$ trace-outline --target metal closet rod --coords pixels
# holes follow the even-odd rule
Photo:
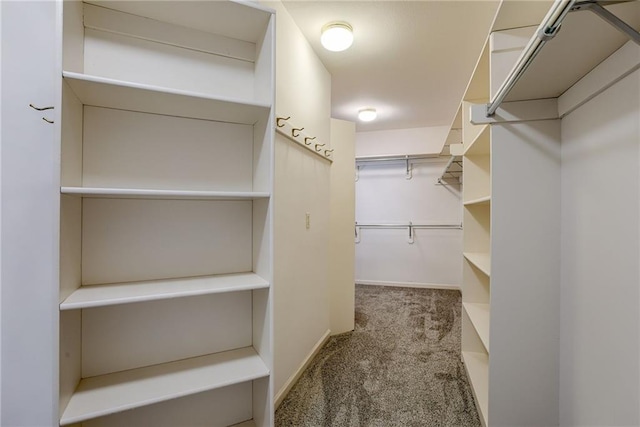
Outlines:
[[[423,155],[404,155],[382,156],[358,157],[354,160],[358,163],[368,162],[387,161],[402,161],[420,159],[439,159],[439,156],[435,155],[421,154]]]
[[[357,223],[356,221],[355,226],[359,228],[384,228],[388,229],[407,228],[434,228],[457,229],[462,229],[462,223],[456,224],[415,224],[411,223],[403,224],[386,224],[382,223],[378,224],[368,223]]]
[[[598,0],[556,0],[536,32],[536,37],[531,39],[513,69],[498,90],[493,100],[487,105],[486,116],[490,117],[494,114],[512,89],[528,68],[545,44],[557,34],[563,21],[569,12],[584,10],[591,11],[623,33],[640,46],[640,33],[600,5]],[[625,2],[616,0],[607,3],[609,4]]]

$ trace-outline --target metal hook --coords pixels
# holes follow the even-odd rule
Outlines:
[[[413,226],[411,220],[409,223],[408,229],[409,227],[409,234],[408,243],[413,245],[414,241]]]
[[[276,123],[277,127],[285,127],[283,126],[285,125],[280,123],[281,120],[285,121],[290,119],[290,116],[289,116],[285,118],[281,117],[279,117],[276,119]]]
[[[355,243],[360,243],[360,231],[356,221],[355,232]]]
[[[52,124],[55,122],[44,117],[41,118],[48,123]]]
[[[356,165],[355,178],[356,183],[359,179],[360,165]]]
[[[412,177],[412,166],[410,162],[409,156],[407,156],[405,157],[406,165],[406,174],[405,178],[409,181]]]
[[[304,127],[300,128],[293,128],[291,131],[291,135],[294,137],[298,137],[300,132],[305,129],[304,128]],[[298,132],[296,135],[296,131]]]
[[[30,107],[38,111],[43,111],[47,110],[54,109],[54,106],[42,107],[42,108],[34,106],[33,104],[29,104]]]
[[[327,144],[323,144],[317,143],[315,145],[315,149],[317,152],[321,151],[321,148],[318,147],[322,147],[326,145]]]
[[[324,155],[328,157],[329,157],[334,150],[335,149],[326,149],[328,150],[324,150]]]
[[[311,145],[311,142],[306,142],[309,140],[314,140],[317,138],[315,137],[305,137],[304,141],[305,145]]]

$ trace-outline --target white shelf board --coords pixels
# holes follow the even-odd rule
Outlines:
[[[118,188],[81,187],[61,187],[61,194],[74,195],[85,197],[110,198],[137,198],[160,199],[179,199],[212,200],[250,200],[270,197],[270,193],[266,192],[236,192],[214,191],[174,190],[144,189]]]
[[[220,97],[215,97],[205,94],[118,80],[72,72],[64,71],[63,77],[81,102],[85,105],[165,115],[252,125],[260,120],[267,120],[271,105]]]
[[[484,353],[462,351],[462,356],[476,402],[478,408],[480,413],[480,417],[484,427],[488,426],[488,374],[489,364],[488,355]]]
[[[270,283],[254,273],[238,273],[232,274],[149,281],[84,286],[76,290],[60,304],[60,310],[82,309],[112,305],[203,295],[218,293],[231,292],[268,288]]]
[[[522,77],[510,92],[505,101],[512,101],[554,98],[558,97],[629,40],[625,35],[593,13],[585,11],[569,13],[562,23],[562,31],[543,47]],[[640,31],[640,1],[632,1],[623,3],[608,5],[605,8],[617,16],[635,29]]]
[[[152,366],[125,371],[83,379],[72,396],[60,420],[60,425],[68,425],[119,412],[197,393],[249,381],[268,376],[270,371],[252,347],[239,349]]]
[[[480,339],[488,353],[489,351],[490,312],[490,304],[474,303],[469,303],[463,302],[463,306]]]
[[[490,125],[485,124],[479,132],[475,138],[467,147],[464,153],[464,156],[477,155],[486,155],[490,154]]]
[[[490,259],[490,254],[481,252],[464,252],[464,257],[481,271],[488,276],[490,276],[490,268],[491,264]]]
[[[229,427],[256,427],[254,420],[250,420],[237,424],[235,424]]]
[[[490,194],[486,196],[474,199],[464,202],[465,207],[466,206],[475,205],[486,205],[490,204],[491,198]]]

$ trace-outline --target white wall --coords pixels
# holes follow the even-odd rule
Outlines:
[[[562,254],[560,388],[560,426],[640,426],[640,205],[640,71],[636,71],[564,118],[562,122]]]
[[[274,386],[277,401],[284,394],[314,349],[328,334],[329,328],[328,255],[330,204],[330,163],[276,133],[274,192]],[[263,2],[277,11],[276,40],[276,113],[280,116],[291,116],[291,124],[305,127],[305,132],[323,141],[330,140],[330,76],[286,10],[280,2]],[[310,213],[310,229],[305,226],[305,214]]]
[[[355,247],[353,236],[353,226],[355,218],[355,185],[353,177],[353,168],[355,156],[355,123],[336,119],[331,119],[331,137],[334,161],[331,167],[331,211],[329,257],[329,282],[331,314],[331,334],[343,333],[354,329],[355,284],[354,279]]]
[[[436,156],[441,152],[449,130],[449,126],[437,126],[431,127],[363,132],[356,133],[356,156],[359,157],[365,156],[407,154],[430,154]]]
[[[410,221],[416,224],[460,224],[462,220],[461,187],[436,185],[448,159],[444,157],[413,162],[412,179],[406,180],[406,166],[404,162],[379,162],[362,164],[356,184],[356,219],[358,223],[406,223]],[[459,288],[462,275],[462,230],[428,229],[415,229],[414,244],[408,244],[408,229],[379,230],[373,229],[360,229],[360,241],[356,245],[356,283],[364,283]],[[415,140],[406,140],[407,130],[358,133],[356,139],[356,153],[366,153],[376,155],[387,153],[404,154],[412,150]],[[423,133],[437,136],[439,128]],[[369,147],[370,142],[377,150]],[[386,140],[386,147],[380,146]]]

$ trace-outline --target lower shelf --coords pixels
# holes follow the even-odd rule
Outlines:
[[[111,414],[205,391],[266,377],[271,372],[252,347],[240,349],[110,374],[83,379],[72,396],[60,420],[60,425],[68,425]]]
[[[480,417],[482,423],[484,427],[488,427],[488,355],[483,353],[462,351],[462,356],[471,385]]]
[[[466,259],[475,266],[481,271],[488,276],[490,276],[490,272],[491,262],[489,253],[479,252],[464,252],[463,254]]]
[[[469,303],[464,302],[463,306],[470,320],[487,352],[489,352],[489,341],[490,319],[490,308],[489,304]]]

